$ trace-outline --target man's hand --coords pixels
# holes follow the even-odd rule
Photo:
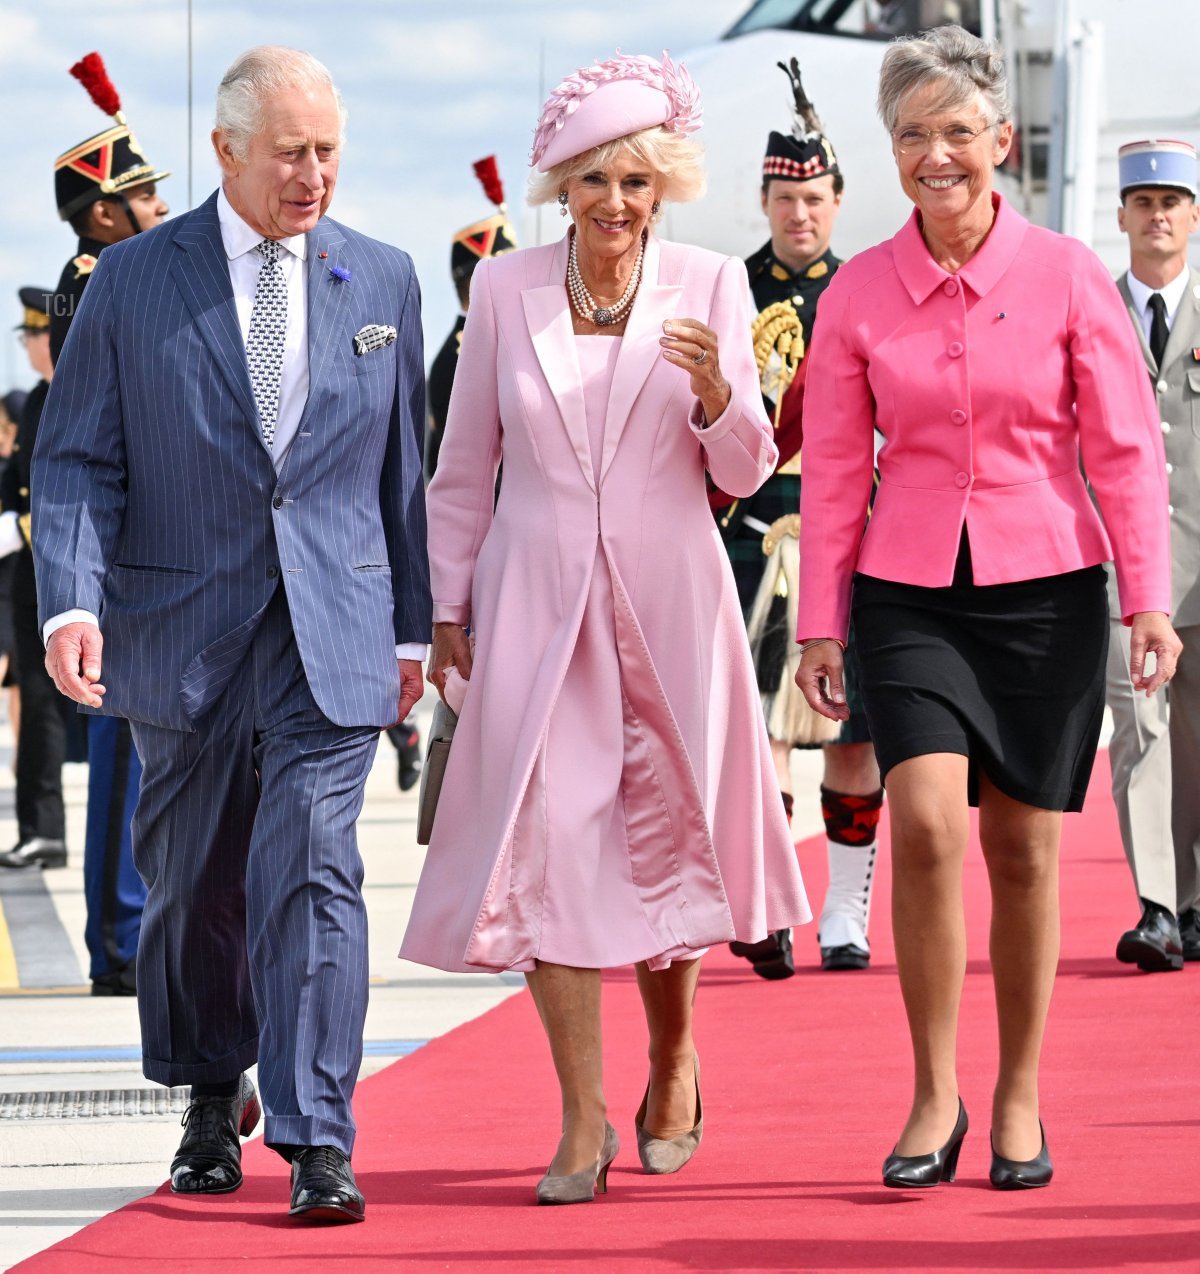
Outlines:
[[[103,639],[98,626],[85,622],[74,622],[63,626],[54,632],[48,644],[45,664],[48,673],[61,693],[80,704],[95,708],[101,707],[106,688],[100,684]]]
[[[420,660],[410,660],[400,659],[398,664],[401,686],[397,724],[405,720],[423,694],[423,680]]]

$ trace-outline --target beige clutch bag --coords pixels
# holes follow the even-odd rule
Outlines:
[[[458,716],[439,698],[434,710],[429,736],[427,751],[422,770],[418,798],[417,843],[426,847],[429,843]]]

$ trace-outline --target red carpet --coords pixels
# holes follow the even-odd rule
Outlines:
[[[906,1038],[890,943],[886,852],[873,924],[875,963],[868,974],[819,974],[812,928],[798,934],[804,974],[784,983],[764,984],[724,952],[710,956],[698,1005],[707,1134],[696,1158],[678,1177],[648,1178],[639,1172],[631,1120],[645,1080],[644,1037],[632,975],[614,975],[605,992],[610,1113],[624,1141],[603,1198],[582,1207],[536,1208],[532,1190],[554,1147],[558,1114],[553,1075],[532,1005],[523,994],[364,1082],[355,1101],[362,1131],[354,1163],[369,1204],[366,1225],[320,1230],[288,1222],[286,1168],[258,1143],[246,1151],[246,1184],[235,1196],[188,1202],[160,1190],[17,1267],[26,1274],[66,1271],[197,1274],[229,1269],[467,1270],[568,1271],[589,1265],[609,1271],[1200,1270],[1200,965],[1169,975],[1144,976],[1113,961],[1115,939],[1137,912],[1101,765],[1085,813],[1068,817],[1063,860],[1064,945],[1044,1064],[1043,1109],[1057,1174],[1047,1190],[1003,1195],[987,1185],[989,1100],[997,1050],[986,956],[987,888],[977,848],[968,862],[967,883],[971,956],[962,1016],[959,1075],[972,1120],[955,1184],[926,1192],[890,1191],[880,1185],[879,1168],[904,1118],[910,1078]],[[824,893],[824,853],[816,841],[800,847],[813,899]]]

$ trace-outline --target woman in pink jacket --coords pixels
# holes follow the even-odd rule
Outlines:
[[[965,963],[961,874],[968,837],[968,804],[979,806],[980,837],[992,890],[991,950],[1001,1057],[991,1110],[992,1184],[1001,1189],[1046,1185],[1053,1173],[1039,1114],[1038,1062],[1059,949],[1057,862],[1062,812],[1081,808],[1102,724],[1107,629],[1103,562],[1114,558],[1126,622],[1132,624],[1132,682],[1150,694],[1172,676],[1180,646],[1166,615],[1170,608],[1167,490],[1159,423],[1135,338],[1114,284],[1096,257],[1078,241],[1031,226],[992,190],[993,170],[1008,153],[1013,133],[1003,63],[988,45],[956,26],[892,44],[884,58],[878,99],[902,186],[917,208],[898,236],[845,263],[823,297],[806,387],[799,638],[805,647],[797,680],[813,707],[836,719],[845,717],[841,652],[852,613],[862,668],[864,701],[892,813],[894,941],[916,1065],[912,1110],[883,1172],[886,1185],[917,1187],[952,1181],[967,1123],[954,1063],[957,1020]],[[877,498],[867,524],[875,431],[882,433]],[[1081,459],[1105,520],[1089,499]]]
[[[439,464],[427,497],[435,626],[429,677],[461,711],[402,956],[453,971],[524,971],[547,1033],[562,1092],[562,1138],[536,1196],[543,1203],[591,1201],[618,1149],[603,1093],[599,1005],[601,968],[635,963],[650,1035],[650,1074],[635,1124],[641,1161],[648,1173],[676,1172],[698,1147],[703,1124],[691,1012],[703,949],[733,939],[752,941],[810,917],[775,779],[733,578],[706,502],[705,469],[724,490],[749,495],[773,471],[776,455],[751,348],[746,271],[737,259],[658,240],[652,231],[664,199],[694,197],[702,187],[696,90],[683,68],[645,58],[618,57],[570,76],[547,102],[535,139],[532,201],[557,202],[570,224],[561,242],[484,261],[477,267]],[[496,468],[504,473],[493,515]]]

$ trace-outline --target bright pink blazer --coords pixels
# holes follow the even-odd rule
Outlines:
[[[963,524],[967,526],[976,583],[991,584],[1055,575],[1115,559],[1123,615],[1171,609],[1167,479],[1160,424],[1135,333],[1116,287],[1098,258],[1079,241],[1033,226],[997,195],[993,229],[974,257],[953,276],[940,269],[923,242],[917,212],[894,238],[844,263],[821,298],[807,376],[804,425],[798,638],[847,635],[853,573],[934,588],[951,584]],[[878,455],[880,485],[868,524],[876,427],[885,439]],[[1081,457],[1105,520],[1097,515],[1080,468]]]

